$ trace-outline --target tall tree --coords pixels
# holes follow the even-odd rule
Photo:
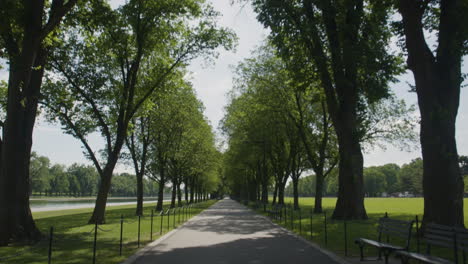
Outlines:
[[[69,183],[65,170],[65,165],[55,164],[50,169],[50,191],[51,195],[53,193],[57,196],[61,194],[63,194],[68,193]]]
[[[43,103],[49,111],[51,118],[59,120],[67,132],[80,140],[86,150],[86,154],[92,161],[101,177],[94,210],[89,223],[105,223],[105,209],[114,169],[118,160],[128,132],[130,122],[148,98],[156,92],[162,92],[165,82],[191,59],[201,56],[211,57],[217,47],[232,48],[233,36],[228,30],[216,26],[217,13],[200,0],[177,1],[173,0],[157,1],[132,0],[115,10],[105,6],[83,19],[84,26],[69,29],[67,40],[58,52],[54,53],[52,66],[54,74],[50,76],[49,91],[51,96],[44,97]],[[97,130],[105,139],[104,157],[102,163],[87,140],[87,136]]]
[[[95,193],[98,186],[98,177],[96,169],[92,166],[75,163],[68,167],[67,172],[69,174],[74,175],[78,182],[81,196],[86,196],[84,195],[90,196]]]
[[[334,219],[360,219],[367,218],[364,203],[362,137],[362,118],[366,111],[367,106],[388,96],[388,83],[399,70],[396,66],[397,59],[387,52],[386,44],[390,38],[388,20],[390,3],[383,1],[368,1],[360,0],[340,1],[318,0],[320,1],[304,0],[298,1],[252,0],[253,4],[258,15],[258,20],[271,29],[271,38],[283,57],[301,59],[305,52],[314,70],[318,75],[326,97],[327,109],[333,123],[339,145],[339,189],[337,202],[333,215]]]
[[[463,201],[463,182],[458,165],[458,156],[455,133],[460,94],[460,87],[463,79],[461,69],[462,57],[467,51],[468,35],[467,24],[468,2],[463,0],[418,1],[414,0],[398,0],[397,6],[402,18],[402,26],[406,49],[408,55],[407,64],[409,69],[413,72],[421,117],[420,137],[424,170],[423,178],[424,200],[424,212],[423,225],[430,222],[447,225],[464,226]],[[431,50],[425,31],[436,32],[436,50]]]
[[[9,68],[6,120],[3,125],[3,135],[1,143],[0,200],[0,245],[6,245],[12,240],[37,240],[41,237],[32,217],[29,205],[29,194],[30,188],[29,165],[31,152],[33,128],[37,114],[38,97],[41,92],[42,79],[49,49],[45,41],[59,25],[62,19],[73,7],[78,0],[54,0],[50,1],[40,0],[17,1],[11,0],[1,0],[0,5],[0,47],[6,51],[0,55],[8,60]]]
[[[399,188],[402,193],[407,191],[418,195],[423,194],[423,187],[422,183],[423,175],[423,161],[419,158],[413,160],[407,164],[403,164],[399,172]]]
[[[40,196],[44,192],[46,192],[49,188],[49,171],[50,161],[47,157],[41,156],[34,152],[33,151],[31,155],[30,168],[30,183],[31,181],[30,189],[31,187],[30,193],[35,192],[39,192]]]
[[[143,212],[144,178],[146,172],[146,168],[148,160],[148,149],[152,139],[151,134],[151,125],[150,118],[144,113],[138,117],[133,119],[132,124],[132,129],[126,139],[126,146],[130,153],[131,158],[134,168],[136,176],[137,186],[137,200],[136,215],[142,216]]]

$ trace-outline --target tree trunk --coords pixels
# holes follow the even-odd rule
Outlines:
[[[177,186],[177,193],[178,203],[178,207],[181,207],[182,205],[182,194],[180,186],[180,183],[178,183]]]
[[[467,9],[462,0],[454,1],[441,1],[440,8],[439,43],[435,57],[425,41],[422,22],[422,14],[419,1],[409,0],[407,1],[399,1],[399,10],[402,15],[408,55],[408,66],[414,75],[421,118],[420,137],[422,149],[423,165],[424,212],[423,225],[430,222],[452,226],[464,226],[463,203],[463,197],[464,183],[459,170],[457,149],[455,136],[456,120],[459,104],[461,80],[461,63],[463,43],[466,39],[464,17],[466,15]]]
[[[161,211],[163,209],[164,193],[165,181],[160,178],[160,181],[158,183],[158,198],[156,208],[157,211]],[[159,176],[163,178],[165,176]]]
[[[268,204],[268,179],[264,179],[262,183],[262,201],[264,204]]]
[[[459,170],[457,148],[455,136],[456,128],[456,118],[459,100],[459,92],[447,93],[448,90],[454,90],[454,84],[450,82],[444,72],[449,72],[448,67],[442,67],[439,71],[435,71],[430,75],[414,76],[417,80],[415,85],[422,85],[426,89],[432,91],[422,91],[418,92],[419,102],[419,106],[421,114],[421,128],[420,136],[422,148],[423,166],[424,217],[423,222],[428,223],[432,222],[445,225],[454,226],[464,226],[463,201],[463,197],[464,183]]]
[[[39,42],[28,33],[24,41],[24,46],[18,63],[11,62],[9,77],[7,103],[7,117],[4,128],[4,136],[2,145],[0,183],[0,245],[6,245],[13,239],[17,241],[36,241],[42,237],[34,222],[29,205],[29,190],[30,186],[29,171],[29,166],[32,143],[32,136],[37,110],[37,104],[40,91],[45,62],[47,55],[45,50],[41,49],[37,52]],[[39,70],[31,70],[34,66],[40,66]]]
[[[187,205],[189,202],[189,193],[188,186],[185,182],[184,190],[185,196],[185,201]]]
[[[172,188],[171,203],[170,208],[174,208],[175,206],[176,200],[177,190],[176,186],[178,185],[175,183],[172,184]]]
[[[250,186],[250,190],[248,200],[253,202],[257,201],[257,194],[258,194],[257,190],[259,189],[257,183],[254,181],[252,181],[250,185],[248,186]]]
[[[293,192],[294,208],[295,210],[299,209],[299,208],[298,185],[299,179],[295,177],[294,176],[292,180],[293,184]]]
[[[137,202],[136,215],[138,216],[142,216],[143,214],[143,175],[144,174],[140,173],[136,175],[137,181]]]
[[[190,204],[194,203],[194,193],[195,195],[194,191],[195,193],[194,187],[193,180],[192,183],[190,187]]]
[[[284,191],[285,187],[281,182],[278,189],[278,204],[284,205]]]
[[[363,157],[360,144],[357,136],[353,137],[351,131],[354,131],[350,128],[339,132],[338,134],[340,163],[339,166],[339,186],[338,197],[332,219],[368,219],[364,205],[363,163]]]
[[[275,180],[275,185],[274,189],[273,198],[272,204],[275,205],[277,200],[278,186],[277,180],[276,182]]]
[[[97,196],[93,213],[91,217],[88,222],[90,224],[105,224],[105,212],[107,201],[108,196],[111,185],[112,175],[115,164],[112,166],[106,166],[106,168],[103,172],[98,190]]]
[[[263,195],[261,191],[262,187],[262,184],[258,184],[260,185],[257,185],[256,192],[255,201],[263,201],[262,196]]]
[[[317,214],[322,213],[322,200],[323,194],[324,178],[323,174],[317,174],[316,177],[316,186],[315,193],[314,210],[314,214],[315,212]]]

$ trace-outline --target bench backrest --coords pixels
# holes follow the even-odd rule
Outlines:
[[[378,241],[382,243],[382,235],[386,235],[388,241],[388,236],[399,237],[405,239],[406,243],[405,248],[408,249],[410,244],[412,226],[414,221],[408,221],[393,219],[387,217],[379,218],[378,232],[379,234]]]
[[[457,226],[454,230],[456,235],[456,240],[458,249],[465,252],[468,252],[468,230],[463,228],[458,228]]]
[[[467,258],[466,254],[468,251],[468,230],[463,228],[460,228],[456,227],[455,229],[454,227],[455,233],[456,236],[455,236],[457,244],[457,249],[463,252],[463,263],[465,263],[467,262]]]
[[[454,248],[456,244],[455,236],[455,232],[453,227],[442,225],[432,223],[428,223],[425,228],[424,233],[424,239],[428,246],[428,250],[430,250],[431,245],[434,245],[447,248]]]
[[[436,224],[432,223],[428,223],[425,228],[424,233],[424,239],[427,245],[426,249],[426,253],[429,254],[431,253],[431,247],[434,246],[442,247],[446,248],[453,249],[455,263],[458,263],[457,244],[456,231],[454,227]]]

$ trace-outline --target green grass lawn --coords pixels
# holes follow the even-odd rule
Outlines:
[[[52,258],[52,263],[92,263],[93,252],[94,226],[86,224],[92,212],[92,208],[79,209],[33,213],[34,217],[39,228],[44,234],[48,234],[50,227],[54,226],[54,234]],[[97,235],[97,252],[96,263],[119,263],[133,254],[138,250],[137,244],[138,236],[138,219],[135,215],[135,205],[125,205],[109,207],[106,214],[106,224],[100,226]],[[15,245],[0,248],[0,263],[47,263],[48,247],[48,241],[47,238],[33,246]],[[150,242],[151,217],[151,210],[154,209],[154,204],[144,204],[144,215],[141,219],[140,226],[140,248]],[[153,219],[153,241],[160,236],[161,228],[161,216],[155,215]],[[191,217],[195,215],[212,205],[216,201],[207,201],[193,205]],[[163,216],[162,235],[174,228],[174,217],[171,213],[168,226],[168,216]],[[120,217],[124,216],[123,233],[123,243],[122,256],[119,255],[120,229]],[[175,221],[176,226],[183,223],[183,213],[176,214]],[[18,255],[3,261],[4,257]],[[169,208],[165,204],[165,209]]]
[[[345,231],[344,221],[339,221],[331,220],[331,216],[336,202],[336,198],[324,198],[323,203],[323,208],[327,216],[327,237],[325,237],[325,214],[312,214],[314,198],[300,198],[299,202],[301,209],[301,222],[299,219],[299,212],[294,212],[294,220],[291,225],[291,216],[288,210],[288,215],[287,219],[277,220],[273,220],[277,223],[291,230],[305,238],[314,242],[340,255],[345,256],[345,241],[347,242],[348,256],[353,257],[359,256],[359,248],[354,243],[355,238],[361,237],[373,239],[377,239],[377,220],[387,212],[389,217],[398,219],[409,220],[415,220],[416,214],[421,221],[423,212],[423,198],[365,198],[365,204],[369,220],[362,220],[346,221],[347,235],[345,240]],[[453,251],[449,251],[433,248],[433,254],[443,256],[450,259]],[[376,256],[376,252],[375,248],[369,247],[365,247],[365,255],[370,256]],[[468,225],[468,199],[465,199],[465,225]],[[414,251],[417,248],[416,237],[413,235],[410,249]],[[390,243],[402,244],[403,240],[390,238]],[[285,204],[292,204],[293,198],[285,198]],[[421,252],[425,252],[423,242],[420,243]],[[257,211],[265,215],[262,208],[258,208]],[[311,229],[311,214],[312,216],[312,232]]]

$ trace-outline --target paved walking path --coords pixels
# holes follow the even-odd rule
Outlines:
[[[156,244],[150,245],[136,255],[136,259],[125,263],[147,264],[151,263],[164,264],[181,264],[185,263],[196,264],[232,264],[247,263],[258,264],[262,263],[269,264],[285,264],[289,263],[300,264],[304,263],[331,264],[341,263],[327,255],[310,244],[273,224],[264,217],[259,215],[236,202],[228,199],[220,201],[194,218],[174,233]]]

